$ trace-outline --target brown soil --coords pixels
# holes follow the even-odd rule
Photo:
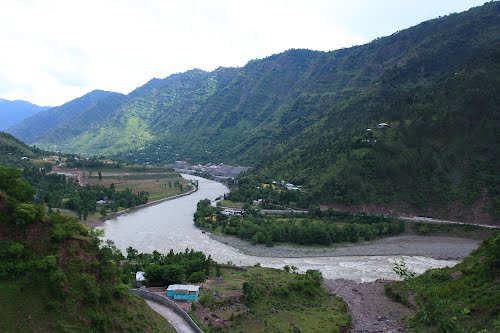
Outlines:
[[[348,280],[340,279],[334,280],[324,280],[324,287],[331,293],[342,297],[347,304],[352,317],[352,322],[351,333],[376,333],[385,332],[389,333],[404,332],[408,332],[405,323],[405,319],[413,316],[415,312],[402,304],[394,302],[386,297],[384,293],[384,285],[390,281],[379,280],[369,283],[358,283]]]

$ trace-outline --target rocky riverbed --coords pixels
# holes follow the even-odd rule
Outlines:
[[[384,293],[384,286],[388,281],[378,280],[374,282],[364,283],[358,283],[353,281],[342,279],[324,280],[323,285],[330,293],[340,296],[347,304],[352,317],[351,328],[351,333],[398,333],[407,332],[405,321],[415,314],[415,310],[393,301],[387,298]]]
[[[288,245],[277,245],[273,247],[267,247],[264,245],[253,245],[249,242],[232,236],[224,236],[209,234],[211,238],[233,247],[248,255],[263,257],[297,258],[310,257],[329,257],[352,256],[390,256],[394,255],[409,256],[423,256],[438,259],[452,260],[461,259],[467,256],[480,245],[480,241],[471,239],[451,237],[407,235],[383,238],[368,242],[350,243],[344,243],[337,245],[326,247],[300,246]]]

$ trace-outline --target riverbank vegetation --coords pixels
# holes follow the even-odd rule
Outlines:
[[[348,332],[350,320],[346,305],[340,298],[328,295],[326,291],[321,288],[321,273],[312,269],[303,274],[295,274],[284,270],[256,267],[236,267],[224,266],[220,278],[208,280],[204,285],[206,290],[203,291],[199,304],[192,307],[191,315],[195,318],[205,332]]]
[[[357,214],[357,215],[335,212],[319,213],[313,216],[300,217],[292,216],[263,216],[252,210],[248,210],[242,215],[225,215],[220,207],[212,207],[209,200],[202,200],[197,205],[197,210],[194,215],[194,222],[196,226],[204,230],[237,236],[239,238],[251,241],[254,244],[265,244],[272,247],[275,243],[289,243],[305,245],[320,245],[327,246],[333,243],[346,242],[356,242],[360,240],[371,240],[377,237],[395,235],[405,231],[405,223],[397,219],[379,216]]]
[[[110,241],[103,244],[96,233],[88,231],[74,219],[68,218],[55,213],[46,214],[43,205],[31,202],[36,192],[35,188],[23,180],[21,170],[0,166],[0,307],[2,311],[2,319],[0,323],[0,332],[52,332],[56,331],[89,332],[133,331],[172,332],[163,319],[153,311],[142,301],[128,294],[129,285],[123,284],[119,264],[122,255]]]
[[[498,284],[500,277],[500,233],[483,241],[481,246],[468,257],[454,267],[441,269],[432,269],[417,277],[415,276],[399,263],[400,275],[406,280],[386,285],[386,294],[394,299],[410,306],[417,306],[418,314],[410,321],[412,328],[417,332],[498,332],[500,328],[500,318],[498,310],[500,306],[500,292]]]
[[[417,222],[408,222],[406,230],[411,233],[412,232],[418,235],[425,235],[455,237],[474,239],[479,239],[483,240],[494,235],[498,232],[497,229],[487,228],[479,226],[467,224],[455,224],[439,223]]]
[[[127,250],[127,259],[124,264],[123,277],[126,281],[134,285],[136,280],[131,280],[131,273],[135,273],[138,271],[144,271],[146,280],[143,284],[150,287],[161,286],[167,286],[172,284],[195,283],[203,282],[209,276],[216,276],[221,273],[219,264],[212,260],[210,255],[207,257],[203,252],[186,249],[185,252],[175,253],[171,249],[168,254],[162,254],[156,251],[152,253],[140,253],[130,246]]]
[[[101,161],[96,159],[89,159],[88,165],[80,169],[72,168],[76,166],[81,166],[79,160],[71,162],[54,164],[49,162],[35,163],[25,161],[22,171],[23,178],[36,188],[35,200],[47,206],[49,210],[61,210],[69,216],[82,220],[104,216],[110,213],[144,204],[150,201],[159,200],[187,192],[196,186],[170,169],[158,167],[147,168],[143,166],[135,166],[122,163],[109,162],[105,164]]]
[[[115,212],[122,208],[128,208],[147,203],[149,199],[149,193],[144,191],[134,192],[127,188],[118,191],[113,183],[107,187],[96,184],[92,185],[88,184],[84,186],[80,185],[77,179],[72,178],[62,174],[54,173],[50,173],[50,169],[45,168],[41,168],[35,165],[27,165],[22,172],[23,178],[36,188],[35,196],[35,200],[40,203],[46,204],[49,210],[56,209],[67,209],[74,212],[78,219],[86,220],[88,216],[97,212],[103,215],[110,211]]]

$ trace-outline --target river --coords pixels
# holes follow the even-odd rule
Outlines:
[[[228,192],[228,188],[221,183],[190,175],[182,175],[188,179],[194,179],[199,181],[199,190],[193,194],[152,206],[106,221],[101,228],[105,233],[105,238],[113,241],[117,247],[123,251],[130,246],[142,252],[152,252],[156,250],[162,253],[167,253],[172,249],[176,252],[183,251],[187,248],[202,251],[221,264],[230,262],[239,266],[252,265],[259,263],[264,267],[281,268],[285,265],[295,265],[301,272],[311,269],[320,270],[325,278],[332,279],[341,278],[364,282],[373,281],[377,279],[396,279],[397,277],[392,270],[394,260],[399,260],[401,256],[363,256],[329,257],[287,258],[248,256],[234,248],[210,238],[194,226],[193,219],[197,202],[207,198],[212,200]],[[418,256],[404,257],[408,267],[413,271],[421,273],[430,268],[444,267],[454,265],[458,261],[450,260],[439,260],[431,258]]]

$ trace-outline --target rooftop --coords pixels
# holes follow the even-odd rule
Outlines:
[[[175,284],[173,285],[169,285],[167,289],[168,290],[180,290],[195,291],[195,292],[199,290],[199,286],[193,285],[185,285]]]

